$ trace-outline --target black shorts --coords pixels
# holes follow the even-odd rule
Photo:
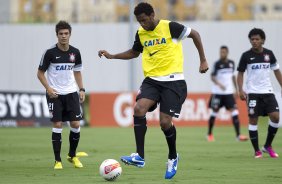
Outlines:
[[[228,110],[237,108],[236,102],[234,98],[233,94],[222,95],[216,94],[212,94],[210,98],[209,105],[210,108],[214,110],[218,110],[222,107],[224,107]]]
[[[82,112],[79,100],[79,97],[77,92],[76,92],[65,95],[59,95],[58,98],[49,98],[49,96],[47,94],[46,96],[49,110],[50,114],[50,120],[53,122],[63,121],[61,122],[69,121],[78,121],[82,119]]]
[[[266,116],[270,113],[275,112],[279,112],[279,109],[277,101],[274,95],[275,94],[248,94],[247,100],[248,112],[249,117],[254,118],[258,117],[259,116]]]
[[[157,81],[148,77],[146,78],[145,78],[140,88],[140,90],[136,98],[136,101],[142,98],[153,100],[160,104],[160,111],[173,117],[179,117],[182,105],[184,102],[186,98],[187,94],[187,86],[185,80],[169,81]]]

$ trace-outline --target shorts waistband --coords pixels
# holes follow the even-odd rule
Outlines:
[[[184,74],[182,73],[178,73],[174,74],[170,74],[165,76],[157,76],[153,77],[153,76],[149,78],[159,81],[173,81],[180,80],[184,80]]]

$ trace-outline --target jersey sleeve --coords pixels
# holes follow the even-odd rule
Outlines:
[[[132,50],[134,50],[134,51],[142,53],[143,51],[143,47],[140,40],[139,35],[137,30],[135,37],[135,40],[133,45]]]
[[[214,63],[211,74],[211,76],[216,76],[217,72],[217,70],[216,63]]]
[[[275,56],[271,50],[270,56],[270,60],[271,58],[270,63],[270,68],[273,70],[278,70],[279,68],[279,63],[278,65],[277,60]]]
[[[241,54],[243,55],[241,56],[237,70],[237,71],[241,72],[245,72],[245,71],[247,67],[247,60],[245,56],[245,54]]]
[[[75,61],[75,65],[74,66],[73,71],[81,71],[83,69],[82,65],[82,61],[80,52],[78,49],[77,54],[77,56]]]
[[[173,39],[182,40],[188,36],[191,32],[191,28],[185,26],[179,23],[175,22],[173,22],[173,21],[169,23],[169,27],[171,36]]]
[[[43,54],[41,59],[40,62],[38,69],[44,71],[46,71],[48,68],[50,64],[52,59],[52,55],[50,54],[49,50],[46,50]]]

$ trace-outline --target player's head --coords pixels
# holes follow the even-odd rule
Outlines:
[[[148,30],[153,30],[155,27],[154,17],[155,15],[153,7],[148,3],[144,2],[140,2],[135,8],[134,11],[134,15],[135,15],[137,20],[143,28],[143,29]]]
[[[72,28],[71,27],[69,23],[65,21],[59,21],[56,25],[56,33],[58,38],[58,42],[63,45],[69,43],[69,40],[71,33]]]
[[[227,46],[224,45],[220,47],[220,59],[222,60],[226,60],[228,56],[228,53],[229,51]]]
[[[265,41],[266,35],[265,37],[265,33],[262,29],[256,28],[254,28],[249,32],[248,37],[252,46],[252,48],[257,49],[261,48]]]

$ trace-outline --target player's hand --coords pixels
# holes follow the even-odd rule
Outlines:
[[[202,73],[206,73],[208,70],[209,69],[208,64],[206,60],[202,61],[201,60],[200,65],[199,72]]]
[[[47,91],[48,96],[51,98],[58,98],[58,95],[57,91],[52,88],[48,88]]]
[[[108,59],[113,59],[113,55],[109,54],[106,50],[101,50],[99,51],[98,52],[98,56],[101,58],[103,56],[107,58]]]
[[[85,92],[84,91],[80,91],[79,93],[79,97],[80,103],[83,103],[85,100]]]
[[[226,89],[226,87],[221,84],[219,86],[221,90],[225,91]]]
[[[239,91],[239,96],[241,100],[246,100],[247,98],[247,94],[243,91]]]

